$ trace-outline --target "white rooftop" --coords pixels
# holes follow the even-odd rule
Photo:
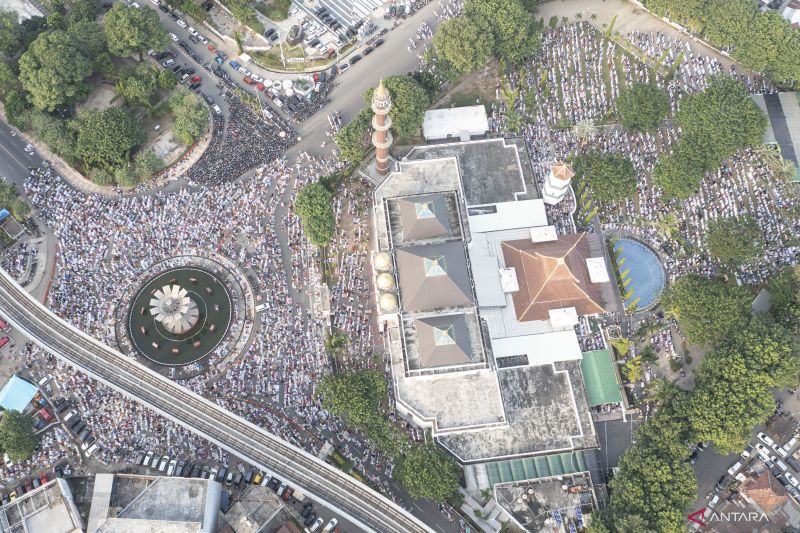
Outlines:
[[[543,200],[539,199],[532,199],[494,204],[494,213],[474,215],[468,217],[469,227],[472,233],[481,233],[531,227],[546,226],[548,223]]]
[[[554,363],[559,361],[582,360],[582,353],[574,330],[559,331],[537,334],[491,339],[492,347],[495,358],[523,355],[527,356],[529,366],[535,366]]]
[[[483,307],[490,306],[506,306],[505,293],[505,289],[498,262],[496,257],[481,255],[470,255],[473,279],[479,306]]]
[[[484,135],[489,128],[485,107],[481,105],[429,110],[425,112],[423,124],[423,133],[426,140],[432,140],[445,139],[449,137],[459,138],[463,140],[469,140],[469,137]]]
[[[610,281],[604,257],[594,257],[592,258],[587,258],[586,261],[591,283],[602,283]]]
[[[537,243],[544,242],[548,242],[553,241],[558,239],[555,227],[556,226],[550,225],[547,226],[542,226],[534,227],[530,228],[530,234],[532,242]]]
[[[500,281],[502,288],[505,293],[515,292],[519,290],[519,285],[516,273],[516,271],[513,267],[511,268],[503,268],[499,269]]]
[[[576,309],[573,306],[568,308],[555,309],[549,310],[550,323],[555,330],[561,330],[572,329],[579,321]]]

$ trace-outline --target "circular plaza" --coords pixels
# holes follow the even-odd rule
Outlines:
[[[194,364],[197,369],[213,365],[228,357],[236,357],[246,345],[252,325],[253,310],[253,291],[245,275],[232,262],[219,255],[181,255],[160,262],[143,271],[125,293],[117,309],[117,338],[122,352],[137,356],[142,356],[151,362],[166,367],[180,367]]]

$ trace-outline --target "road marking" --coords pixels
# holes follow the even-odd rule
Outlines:
[[[436,523],[436,527],[441,531],[445,533],[446,533],[446,530],[441,527],[441,525],[437,524]]]

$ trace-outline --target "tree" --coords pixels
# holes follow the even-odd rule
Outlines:
[[[174,89],[177,84],[177,79],[171,71],[167,70],[160,70],[158,74],[158,85],[160,89],[165,90],[170,90]]]
[[[115,183],[122,187],[135,187],[139,182],[138,178],[130,164],[125,164],[114,169],[114,179]]]
[[[115,3],[105,16],[104,21],[104,29],[107,37],[109,50],[115,55],[124,56],[138,54],[140,62],[143,57],[143,53],[150,49],[164,49],[170,41],[165,29],[161,26],[158,15],[154,10],[147,8],[134,8],[122,3]]]
[[[709,279],[691,274],[678,278],[668,286],[662,298],[662,306],[668,315],[676,319],[683,333],[690,342],[697,344],[715,343],[740,325],[747,315],[752,297],[745,289],[732,284],[727,284],[718,279]]]
[[[317,182],[305,185],[298,194],[294,204],[295,211],[301,220],[304,231],[307,237],[312,244],[322,247],[327,246],[333,238],[335,230],[335,217],[332,204],[333,195],[321,184]]]
[[[145,140],[145,134],[139,121],[127,110],[120,108],[110,108],[103,111],[86,113],[78,118],[78,136],[76,150],[78,156],[82,158],[84,165],[90,168],[99,167],[107,170],[111,170],[128,162],[131,152]]]
[[[354,426],[362,426],[368,423],[379,409],[381,401],[386,398],[386,384],[381,373],[374,370],[358,370],[325,375],[320,381],[317,390],[317,395],[321,398],[323,408],[335,415],[345,419]]]
[[[413,498],[425,498],[435,501],[446,501],[458,491],[461,473],[461,467],[433,443],[426,443],[414,446],[400,457],[396,465],[393,476]]]
[[[682,146],[684,141],[679,140],[674,149],[674,153],[660,159],[653,170],[653,178],[656,185],[660,187],[668,198],[686,199],[696,192],[704,175],[705,171],[701,165],[683,156]]]
[[[735,267],[739,266],[763,255],[765,243],[763,234],[755,219],[748,214],[737,218],[732,217],[716,219],[711,221],[706,236],[706,245],[711,256],[724,265]]]
[[[605,152],[591,151],[576,158],[573,166],[578,179],[584,181],[591,191],[592,198],[598,202],[608,204],[618,202],[631,197],[635,194],[637,181],[633,165],[629,158],[621,155]]]
[[[155,154],[153,150],[144,150],[139,152],[138,152],[134,158],[134,172],[139,182],[149,179],[152,175],[163,167],[163,161]]]
[[[34,432],[33,421],[31,417],[12,410],[4,412],[0,422],[0,445],[12,461],[17,462],[23,461],[27,459],[34,453],[38,440]]]
[[[621,90],[616,102],[618,119],[623,126],[629,130],[641,132],[654,132],[659,123],[669,114],[669,98],[667,92],[655,85],[640,83],[635,83]]]
[[[433,43],[440,57],[446,61],[461,75],[475,70],[485,65],[492,54],[494,45],[491,29],[487,27],[485,21],[481,19],[460,16],[443,23],[437,30],[434,36]]]
[[[542,28],[537,20],[530,16],[520,0],[466,0],[464,6],[464,15],[470,19],[482,21],[482,27],[488,28],[492,33],[494,45],[494,56],[518,65],[525,58],[536,54],[541,46],[541,36]]]
[[[15,186],[4,181],[0,181],[0,205],[8,209],[17,220],[24,220],[30,213],[30,206],[20,197],[19,192]]]
[[[573,133],[582,143],[586,143],[590,139],[597,134],[599,128],[595,124],[593,120],[588,118],[578,121],[573,127]]]
[[[384,83],[391,96],[392,106],[390,113],[392,120],[392,129],[398,137],[406,139],[412,136],[418,131],[422,124],[425,112],[430,105],[430,101],[427,92],[412,76],[391,76],[384,79]],[[365,102],[370,103],[374,89],[370,88],[364,95]]]
[[[760,146],[767,119],[754,102],[750,99],[744,86],[733,77],[718,75],[711,78],[708,86],[704,91],[690,95],[682,100],[676,116],[676,121],[682,129],[682,136],[673,147],[673,154],[659,161],[654,170],[654,180],[671,197],[686,198],[696,191],[705,172],[715,169],[722,161],[732,156],[741,148]]]
[[[92,63],[81,50],[78,42],[66,32],[57,30],[52,32],[40,34],[19,60],[20,80],[23,87],[28,93],[28,99],[37,109],[52,111],[62,105],[74,103],[84,98],[89,90],[85,80],[92,72]]]
[[[365,157],[369,141],[368,136],[370,128],[372,114],[370,108],[364,108],[359,112],[357,116],[346,125],[333,137],[339,150],[340,159],[347,161],[353,165],[360,163]]]
[[[772,301],[771,314],[777,322],[791,329],[796,333],[800,333],[800,266],[787,266],[769,279],[768,288]]]
[[[0,10],[0,51],[9,56],[13,55],[21,47],[21,34],[22,32],[17,13],[13,11]]]
[[[325,340],[325,345],[326,349],[331,356],[335,357],[344,351],[350,343],[349,337],[345,331],[334,328],[328,334]]]
[[[207,128],[209,123],[208,108],[202,103],[197,95],[187,89],[183,88],[171,97],[169,102],[170,108],[174,116],[173,132],[178,139],[184,144],[188,146],[196,142]]]
[[[738,330],[704,358],[696,377],[695,391],[689,404],[688,419],[697,441],[714,441],[717,453],[726,454],[740,451],[751,439],[753,427],[765,422],[774,409],[774,399],[772,393],[773,387],[796,386],[800,372],[800,347],[792,334],[781,326],[758,319],[753,319],[748,327]]]
[[[101,26],[92,20],[79,20],[69,26],[67,31],[75,40],[88,59],[92,60],[97,66],[97,61],[100,57],[107,49],[106,36]]]
[[[99,12],[98,2],[94,0],[73,0],[67,11],[67,20],[69,27],[88,21],[94,22]]]
[[[652,418],[638,429],[635,442],[620,459],[619,470],[611,481],[611,501],[606,511],[601,516],[614,531],[643,533],[652,531],[676,533],[685,531],[685,518],[684,509],[695,499],[696,481],[693,471],[686,461],[689,452],[686,443],[690,436],[689,428],[683,415],[688,398],[678,388],[668,389],[663,404]]]
[[[18,91],[19,89],[18,76],[12,64],[0,61],[0,99],[4,99],[6,94],[11,91]]]
[[[154,68],[147,65],[139,65],[131,74],[121,79],[117,84],[117,89],[119,93],[129,105],[137,105],[148,108],[152,108],[153,97],[158,89],[158,81],[159,71]]]

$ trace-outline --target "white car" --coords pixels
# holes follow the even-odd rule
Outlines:
[[[241,66],[236,70],[241,73],[245,75],[246,76],[249,71],[245,68],[242,66]]]
[[[252,73],[250,76],[254,81],[259,83],[263,83],[264,80],[265,79],[260,76],[256,74]]]
[[[312,533],[318,529],[323,524],[324,520],[321,516],[308,528],[308,531],[312,532]]]
[[[177,35],[173,33],[169,33],[169,35],[171,39],[173,42],[177,42],[179,39]]]
[[[799,487],[800,483],[791,473],[786,473],[785,476],[790,483],[795,487]]]
[[[202,34],[198,34],[197,37],[203,44],[209,44],[209,42],[207,38],[203,35]]]
[[[324,529],[323,528],[323,533],[328,533],[332,532],[338,523],[338,521],[336,518],[332,518],[326,525]]]
[[[152,4],[159,5],[159,0],[150,0]]]
[[[197,30],[192,27],[188,27],[188,30],[190,34],[196,37],[198,34]]]
[[[187,23],[180,19],[176,21],[177,25],[183,28],[187,28]]]
[[[760,443],[756,443],[755,448],[760,457],[765,461],[769,460],[770,456],[771,450],[764,445]]]
[[[288,12],[289,16],[293,16],[292,17],[299,13],[299,9],[296,7],[294,7]]]
[[[786,451],[781,447],[774,443],[770,446],[780,457],[784,458],[788,455]]]
[[[771,446],[775,443],[774,442],[769,436],[762,432],[757,433],[757,437],[767,444],[767,445]]]
[[[214,104],[213,103],[212,108],[216,114],[221,114],[222,112],[221,108],[216,104]]]
[[[131,5],[132,7],[137,8],[141,8],[141,6],[136,2],[132,2]]]
[[[177,459],[172,459],[169,463],[166,474],[168,476],[173,476],[177,463]]]

